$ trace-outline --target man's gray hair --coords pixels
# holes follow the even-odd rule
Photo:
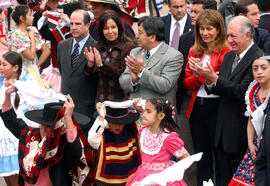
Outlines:
[[[254,27],[250,20],[247,18],[243,16],[237,16],[233,17],[230,21],[231,22],[236,19],[241,19],[242,21],[240,23],[240,30],[242,34],[245,34],[250,31],[251,33],[251,37],[253,37],[253,35],[255,31],[254,32]]]

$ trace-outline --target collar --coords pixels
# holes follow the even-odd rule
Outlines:
[[[184,17],[177,21],[173,16],[171,13],[171,27],[174,27],[176,22],[178,22],[180,26],[180,28],[184,28],[185,22],[186,24],[187,16],[187,12]]]
[[[270,12],[264,12],[266,13],[262,13],[261,12],[260,17],[266,15],[270,15]]]
[[[83,48],[84,46],[84,45],[88,39],[89,37],[89,33],[87,36],[78,43],[81,50]],[[78,42],[74,39],[76,38],[73,38],[73,42],[72,47],[74,47],[74,45]]]
[[[163,42],[160,43],[160,44],[153,48],[149,50],[150,54],[151,57],[155,52],[156,52]]]
[[[247,52],[251,47],[254,43],[253,40],[250,45],[241,53],[239,55],[240,59],[239,62],[240,62]]]

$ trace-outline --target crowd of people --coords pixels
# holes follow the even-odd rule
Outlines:
[[[147,176],[164,171],[177,161],[188,158],[190,154],[179,134],[183,123],[178,113],[186,113],[189,123],[195,153],[203,152],[201,160],[197,162],[196,185],[202,186],[204,181],[212,180],[216,186],[270,185],[269,117],[270,107],[270,48],[269,17],[270,7],[266,0],[226,0],[218,2],[214,0],[169,0],[162,3],[168,3],[169,13],[165,16],[153,15],[148,11],[138,14],[127,8],[133,6],[129,0],[126,4],[117,0],[103,0],[65,1],[55,0],[29,1],[13,0],[2,4],[0,10],[0,148],[0,174],[8,186],[24,185],[28,186],[115,185],[141,186]],[[183,178],[169,181],[165,185],[187,185]],[[144,7],[162,5],[161,0],[145,1]],[[188,108],[182,104],[184,100],[189,100]],[[137,30],[133,31],[132,24],[137,24]]]

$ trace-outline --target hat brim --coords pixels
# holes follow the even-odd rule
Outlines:
[[[53,120],[44,120],[42,117],[43,113],[43,109],[39,109],[41,110],[35,110],[29,111],[25,113],[25,117],[32,121],[33,121],[40,124],[48,126],[52,126],[54,123],[56,118]],[[75,112],[73,112],[73,115],[77,122],[81,125],[86,125],[90,123],[90,118],[82,114]]]
[[[127,116],[120,118],[113,118],[107,115],[106,114],[105,118],[108,123],[121,124],[127,124],[132,123],[138,120],[140,116],[141,115],[137,112],[134,113],[130,112]]]
[[[91,2],[95,2],[102,3],[111,4],[120,5],[120,3],[115,1],[111,1],[97,0],[86,0],[84,1]]]

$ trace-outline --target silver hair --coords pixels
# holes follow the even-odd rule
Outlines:
[[[233,17],[230,21],[231,22],[236,19],[241,19],[240,26],[240,30],[242,34],[245,34],[250,31],[251,33],[251,37],[252,37],[255,31],[254,32],[254,28],[253,25],[249,19],[243,16],[237,16]]]

